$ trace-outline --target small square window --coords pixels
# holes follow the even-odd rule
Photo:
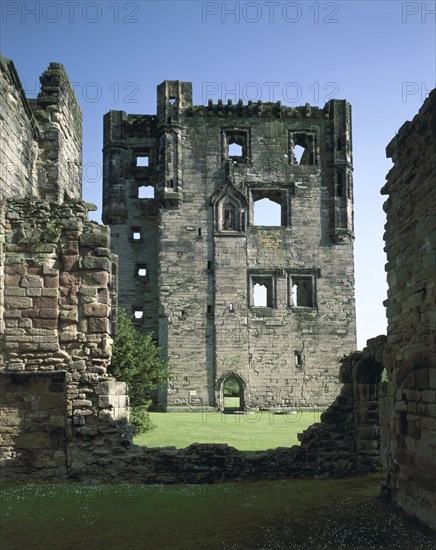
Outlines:
[[[136,267],[136,275],[139,277],[144,278],[146,277],[148,272],[147,269],[146,265],[142,264],[138,264]]]
[[[132,232],[131,236],[132,240],[137,241],[141,240],[142,238],[141,228],[139,227],[132,227]]]
[[[140,321],[143,319],[144,313],[143,309],[138,306],[139,307],[134,307],[133,311],[133,315],[134,321]]]
[[[148,167],[149,165],[149,157],[147,156],[137,156],[136,159],[136,166],[139,167]]]
[[[225,129],[223,132],[223,147],[222,160],[232,160],[235,164],[240,163],[246,163],[249,156],[249,134],[248,130],[238,129]]]

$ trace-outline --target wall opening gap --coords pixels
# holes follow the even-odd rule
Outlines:
[[[255,283],[253,287],[253,305],[256,307],[267,307],[267,289],[266,285],[258,283]]]
[[[254,225],[269,226],[282,226],[282,218],[281,205],[273,201],[268,198],[264,198],[257,200],[254,204]]]
[[[147,156],[137,156],[136,159],[136,166],[139,167],[148,167],[149,165],[149,157]]]
[[[155,191],[153,187],[149,185],[147,186],[143,185],[143,186],[138,187],[138,198],[143,199],[154,199],[155,197]]]

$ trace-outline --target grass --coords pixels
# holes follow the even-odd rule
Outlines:
[[[432,549],[436,541],[429,533],[420,530],[377,499],[381,476],[369,476],[365,478],[350,478],[339,480],[289,480],[285,481],[228,483],[213,485],[177,485],[169,486],[130,484],[89,486],[77,484],[56,485],[32,484],[2,489],[1,493],[0,524],[0,538],[2,550],[16,550],[20,549],[80,550],[156,548],[160,550],[215,550],[240,549],[287,550],[385,548],[401,548]]]
[[[320,412],[300,412],[296,414],[278,415],[268,412],[262,412],[250,414],[235,414],[190,412],[184,413],[156,413],[151,413],[152,422],[157,426],[155,430],[135,437],[134,443],[148,447],[173,446],[183,448],[193,443],[224,443],[243,451],[253,451],[279,447],[288,447],[298,444],[297,434],[303,431],[312,424],[319,421]]]

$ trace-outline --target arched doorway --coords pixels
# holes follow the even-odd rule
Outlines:
[[[221,386],[221,401],[224,413],[231,414],[237,411],[241,411],[245,409],[244,388],[244,384],[241,378],[234,374],[230,374],[223,379]]]

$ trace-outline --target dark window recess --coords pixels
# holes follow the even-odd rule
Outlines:
[[[295,351],[294,354],[294,359],[295,365],[298,369],[299,368],[303,367],[303,357],[301,352],[299,351]]]
[[[202,235],[202,229],[200,228],[198,228],[198,237],[201,237]]]
[[[345,175],[343,171],[341,170],[342,171],[337,171],[336,176],[336,196],[340,197],[344,196],[345,186]]]
[[[213,263],[212,261],[208,261],[207,264],[207,269],[208,271],[212,271],[213,269]]]
[[[207,305],[207,313],[208,315],[212,315],[213,311],[213,306],[211,305]]]
[[[312,277],[292,277],[291,298],[291,307],[314,307],[313,284]]]

